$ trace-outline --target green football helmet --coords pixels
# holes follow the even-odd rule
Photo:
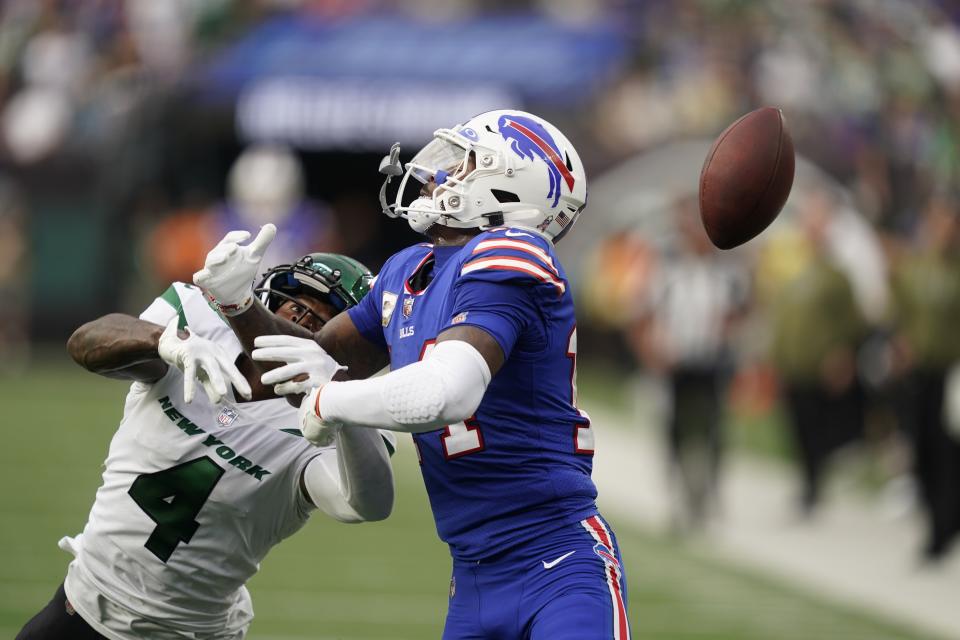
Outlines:
[[[273,313],[286,301],[294,300],[296,296],[308,295],[333,306],[339,312],[354,306],[368,293],[374,277],[368,268],[359,262],[344,255],[328,253],[310,253],[293,264],[278,265],[267,271],[254,291],[261,301]]]

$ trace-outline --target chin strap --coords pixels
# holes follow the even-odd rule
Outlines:
[[[413,230],[418,233],[425,234],[427,230],[435,224],[446,226],[442,221],[443,216],[440,214],[414,210],[413,211],[407,210],[404,216]],[[422,201],[432,203],[432,198],[422,197],[414,201],[410,206],[411,209],[415,209],[418,202]]]

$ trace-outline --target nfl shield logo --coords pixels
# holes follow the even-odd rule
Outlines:
[[[415,299],[412,297],[407,297],[403,300],[402,309],[402,313],[403,317],[408,319],[411,317],[414,303]]]
[[[238,417],[238,412],[232,408],[224,407],[219,414],[217,419],[219,424],[226,427],[231,425]]]

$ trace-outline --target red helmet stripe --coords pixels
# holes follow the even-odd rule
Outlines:
[[[575,180],[564,162],[553,148],[537,134],[525,126],[513,120],[508,120],[510,126],[521,132],[526,136],[545,152],[555,166],[564,178],[568,188],[572,191]]]

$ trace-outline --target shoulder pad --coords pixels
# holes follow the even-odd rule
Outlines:
[[[465,246],[465,250],[468,254],[461,269],[460,275],[478,274],[479,277],[496,274],[492,279],[498,280],[517,279],[528,279],[551,285],[557,290],[558,295],[562,295],[566,289],[566,284],[557,266],[557,262],[549,241],[534,233],[517,229],[499,228],[482,233]]]

